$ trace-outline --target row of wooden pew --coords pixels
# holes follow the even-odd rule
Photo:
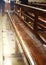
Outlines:
[[[29,65],[46,65],[46,47],[44,47],[44,44],[46,46],[46,10],[34,7],[21,4],[19,4],[15,3],[15,12],[12,14],[8,13],[8,15],[10,19],[16,34],[21,46],[23,50],[23,52],[26,58]]]
[[[19,16],[18,18],[18,16],[15,12],[11,15],[9,12],[8,15],[9,17],[12,25],[14,29],[16,35],[19,41],[19,43],[21,46],[23,50],[23,54],[25,55],[28,65],[46,65],[46,55],[45,48],[42,43],[38,40],[27,26]]]
[[[39,39],[43,42],[42,43],[46,44],[46,10],[38,8],[31,6],[24,5],[20,4],[15,4],[15,10],[19,11],[20,17],[22,18],[23,16],[23,20],[27,22],[27,23],[30,27],[33,32],[34,32],[38,39]]]

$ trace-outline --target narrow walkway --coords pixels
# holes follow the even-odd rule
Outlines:
[[[25,65],[23,58],[21,54],[18,49],[19,48],[15,46],[17,46],[15,38],[16,36],[14,31],[12,27],[11,28],[10,20],[8,20],[8,18],[6,14],[3,16],[2,17],[0,13],[0,65]],[[17,53],[19,52],[19,55],[17,57]]]

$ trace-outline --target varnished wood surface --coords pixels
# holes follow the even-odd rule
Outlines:
[[[20,19],[19,20],[17,16],[12,16],[13,17],[12,20],[14,19],[14,21],[11,21],[13,25],[14,28],[21,43],[21,45],[29,61],[29,58],[23,46],[23,44],[22,43],[25,43],[25,46],[27,46],[28,50],[30,50],[30,52],[32,54],[33,58],[35,61],[37,65],[46,65],[46,52],[43,46],[40,44],[40,42],[36,42],[37,40],[34,40],[34,38],[33,39],[27,33],[29,33],[30,30],[22,23],[22,21],[20,21]],[[28,32],[26,32],[26,30],[24,29],[24,26],[26,27],[26,29],[28,30]],[[23,42],[22,41],[23,40]],[[24,26],[23,26],[24,25]],[[23,26],[23,27],[22,26]],[[22,39],[22,40],[21,40]]]
[[[37,11],[37,15],[39,15],[45,17],[46,17],[45,13],[46,15],[46,10],[38,8],[31,6],[20,4],[15,3],[16,6],[27,12],[35,13],[35,15]],[[42,13],[42,14],[41,15],[41,13]]]
[[[46,10],[44,9],[39,8],[31,6],[20,4],[16,4],[15,2],[15,8],[16,6],[15,10],[17,7],[17,10],[19,10],[21,15],[21,17],[17,11],[16,12],[18,13],[18,17],[19,15],[21,19],[23,15],[24,17],[24,22],[25,20],[28,25],[33,31],[39,40],[44,44],[46,44],[46,38],[45,39],[46,36],[45,34],[45,37],[43,36],[42,35],[40,32],[39,34],[39,29],[40,31],[41,32],[43,31],[43,35],[46,30]],[[26,21],[25,19],[26,17]],[[20,12],[20,10],[21,10],[21,11]],[[28,22],[29,22],[29,23],[28,24]]]

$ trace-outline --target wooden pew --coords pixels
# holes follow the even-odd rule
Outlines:
[[[38,39],[35,39],[36,37],[34,37],[34,34],[31,32],[31,30],[26,26],[25,23],[23,23],[23,21],[18,16],[19,16],[14,13],[14,15],[10,15],[10,14],[8,15],[10,19],[18,39],[23,50],[24,54],[26,56],[27,62],[29,63],[29,65],[46,65],[46,53],[45,50],[42,48],[43,46],[42,46],[41,42],[38,41]],[[32,35],[33,34],[33,38],[30,35]],[[30,32],[30,35],[28,34]],[[25,28],[27,29],[25,30]],[[27,31],[28,31],[28,32]],[[31,34],[32,33],[32,34]],[[34,39],[35,39],[35,40]]]
[[[46,44],[46,10],[43,9],[37,8],[35,7],[24,5],[23,4],[17,4],[17,3],[15,3],[15,6],[20,11],[19,14],[21,14],[21,16],[19,16],[22,19],[22,15],[25,18],[23,20],[26,21],[26,22],[29,26],[33,32],[33,33],[35,33],[36,36],[43,44]],[[25,19],[27,19],[25,20]],[[18,13],[18,12],[17,12]],[[28,21],[28,22],[27,21]]]

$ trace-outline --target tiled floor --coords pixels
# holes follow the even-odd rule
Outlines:
[[[2,17],[0,13],[0,65],[25,65],[24,60],[23,62],[23,58],[20,52],[17,56],[18,50],[16,54],[16,51],[18,48],[19,47],[16,47],[15,34],[14,30],[12,29],[9,23],[10,21],[8,19],[6,14],[3,16]],[[17,48],[17,49],[16,49],[16,48]]]

